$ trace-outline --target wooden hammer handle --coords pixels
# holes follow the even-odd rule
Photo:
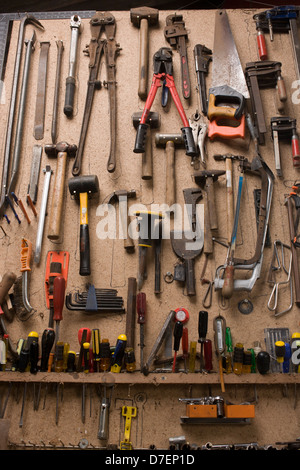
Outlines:
[[[142,18],[140,24],[140,44],[139,67],[139,83],[138,94],[141,99],[144,100],[147,98],[147,90],[148,68],[148,56],[149,52],[148,35],[148,19]]]
[[[175,203],[176,199],[176,195],[175,172],[175,145],[173,141],[168,141],[166,144],[166,204],[170,207]]]
[[[145,180],[151,180],[153,176],[153,166],[152,145],[152,141],[150,129],[150,125],[148,130],[145,147],[145,151],[142,155],[142,179]]]
[[[57,163],[55,175],[54,185],[51,210],[47,237],[51,240],[58,240],[60,237],[60,232],[62,215],[62,211],[64,200],[65,179],[66,169],[67,156],[67,152],[58,152],[57,159]]]

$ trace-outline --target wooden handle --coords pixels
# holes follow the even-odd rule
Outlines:
[[[16,281],[17,277],[13,272],[8,272],[4,274],[0,283],[0,305],[3,303],[10,289]]]
[[[185,259],[186,275],[186,283],[187,295],[190,296],[196,295],[195,287],[195,283],[194,264],[194,260],[192,259],[187,259],[186,261]]]
[[[61,220],[62,216],[62,211],[64,200],[65,176],[66,171],[67,153],[65,152],[59,152],[57,156],[57,162],[53,192],[51,210],[47,237],[51,240],[58,240],[60,237]]]
[[[135,330],[136,316],[136,302],[137,282],[135,277],[129,277],[128,280],[127,304],[126,319],[126,329],[127,343],[127,347],[134,347]]]
[[[224,279],[222,290],[222,294],[225,299],[227,299],[231,298],[233,294],[234,284],[234,266],[231,264],[225,268]]]
[[[166,204],[170,207],[175,203],[176,199],[176,195],[175,174],[175,147],[174,142],[168,141],[166,145]]]
[[[141,99],[144,100],[147,98],[147,90],[148,68],[148,56],[149,52],[148,37],[148,23],[147,19],[142,19],[140,23],[140,44],[139,67],[139,85],[138,94]]]
[[[210,221],[210,220],[207,197],[207,193],[205,191],[205,197],[206,199],[204,205],[204,252],[207,256],[208,255],[213,253],[213,243],[211,230]]]
[[[216,231],[218,230],[217,215],[215,205],[214,186],[213,188],[214,183],[212,177],[207,177],[206,182],[206,186],[208,205],[209,213],[211,230]]]
[[[142,179],[145,180],[151,180],[153,176],[153,165],[152,148],[152,144],[150,128],[149,127],[146,140],[145,151],[142,155]]]

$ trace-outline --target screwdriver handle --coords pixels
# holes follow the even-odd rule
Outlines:
[[[93,357],[95,361],[100,361],[100,333],[99,329],[93,329],[92,332],[92,345]]]
[[[178,320],[175,324],[174,331],[174,346],[173,348],[176,353],[179,349],[180,345],[180,343],[183,333],[183,323],[179,321]]]
[[[38,366],[37,366],[39,358],[39,345],[38,340],[31,342],[29,353],[30,369],[30,373],[35,374],[38,372]]]
[[[55,321],[61,321],[63,317],[62,316],[62,312],[64,304],[65,296],[65,278],[61,276],[57,276],[54,280],[53,287],[53,310],[54,308],[53,319]]]
[[[265,37],[262,30],[258,30],[257,35],[257,43],[260,60],[266,60],[268,55],[267,52],[267,48],[266,44]]]
[[[186,328],[183,328],[182,337],[182,348],[183,354],[186,358],[188,355],[188,350],[189,346],[188,337],[188,328],[184,327]]]
[[[83,351],[84,367],[83,371],[84,373],[88,373],[89,371],[89,352],[90,344],[89,342],[85,342],[84,344],[83,342]]]
[[[198,341],[199,343],[203,341],[206,337],[207,333],[208,321],[208,312],[206,311],[199,311],[198,324],[198,333],[199,337]]]
[[[145,323],[146,307],[146,294],[142,292],[141,292],[137,294],[137,304],[138,324],[143,324]]]
[[[204,342],[204,357],[205,363],[204,367],[206,371],[208,371],[212,370],[212,342],[210,339],[206,339]]]
[[[47,371],[48,367],[49,356],[55,340],[55,333],[54,329],[50,328],[46,328],[43,333],[42,338],[42,348],[41,367],[41,371]]]

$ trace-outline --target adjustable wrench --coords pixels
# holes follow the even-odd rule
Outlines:
[[[195,142],[198,153],[198,157],[194,157],[191,162],[195,169],[199,169],[199,156],[205,169],[206,163],[205,156],[206,158],[205,145],[205,141],[208,130],[208,123],[206,123],[203,117],[196,111],[189,120],[189,124],[192,130],[193,137]]]

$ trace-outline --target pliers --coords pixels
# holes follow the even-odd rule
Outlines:
[[[173,76],[172,51],[169,47],[162,47],[153,55],[153,66],[154,72],[151,87],[148,95],[146,101],[140,122],[137,129],[134,153],[144,153],[147,131],[149,126],[146,121],[158,89],[163,81],[165,82],[165,86],[169,89],[183,123],[183,127],[181,129],[185,144],[187,155],[193,157],[197,155],[197,151],[194,140],[191,127],[190,126],[178,94],[175,84]]]
[[[208,129],[208,124],[205,119],[197,110],[189,120],[189,124],[192,130],[194,141],[196,145],[198,151],[197,153],[197,157],[192,159],[191,163],[196,170],[198,165],[199,157],[204,168],[206,167],[206,162],[205,158],[206,154],[205,149],[205,140],[207,135]]]

